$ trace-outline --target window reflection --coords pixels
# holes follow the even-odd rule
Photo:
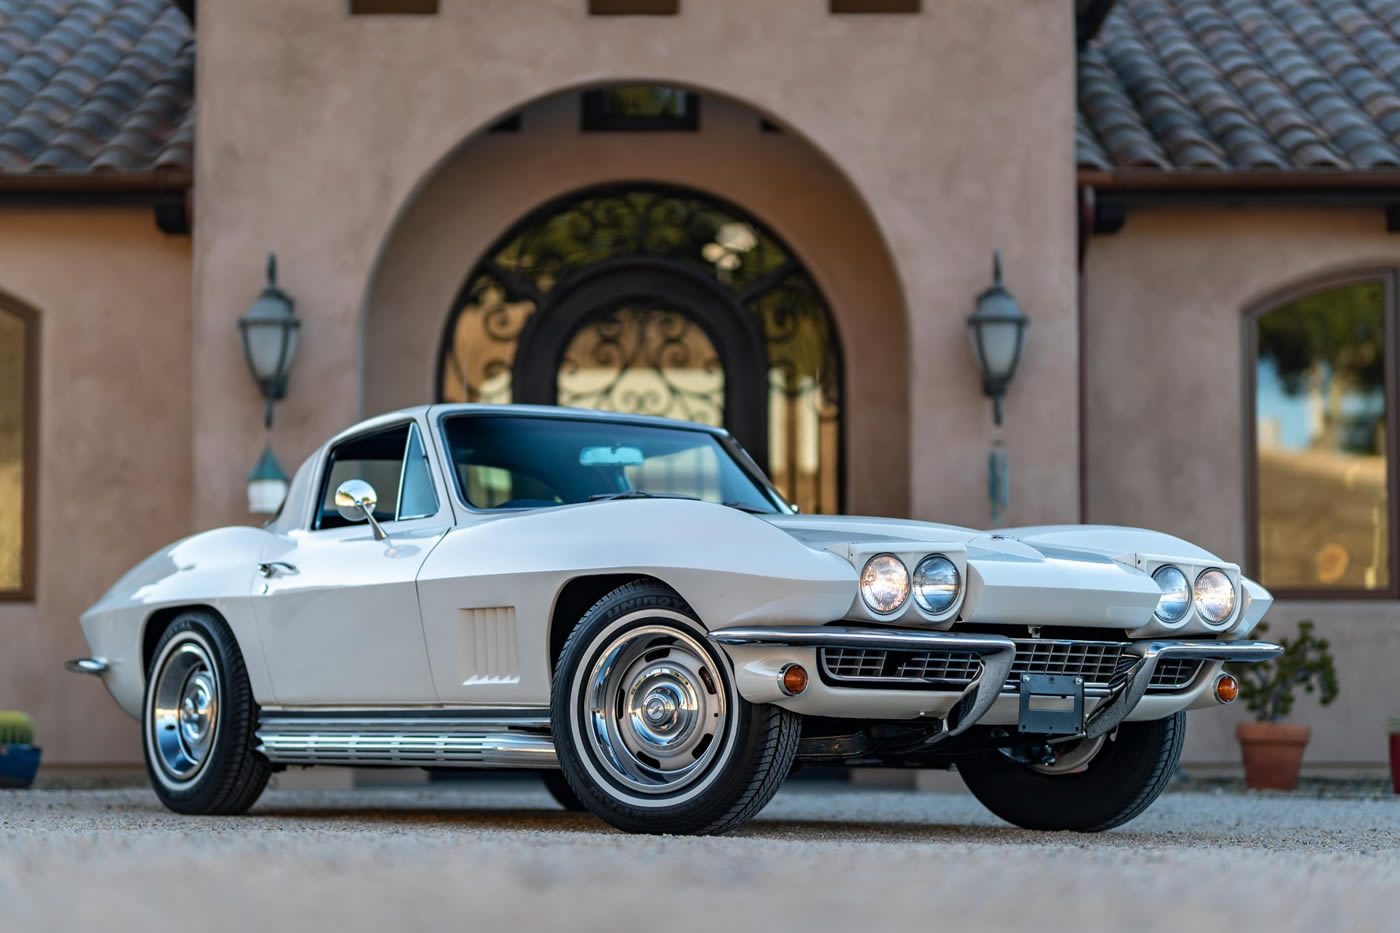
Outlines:
[[[1258,539],[1261,582],[1270,587],[1301,589],[1380,590],[1390,587],[1387,485],[1385,284],[1376,280],[1339,287],[1304,297],[1259,318],[1255,387],[1258,482]]]
[[[15,314],[0,307],[0,593],[19,591],[23,585],[25,484],[24,457],[26,340],[25,321]]]

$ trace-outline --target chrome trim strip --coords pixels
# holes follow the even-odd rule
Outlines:
[[[452,718],[403,716],[392,718],[341,716],[283,716],[273,713],[263,715],[257,731],[258,751],[277,764],[389,764],[410,766],[552,768],[559,767],[546,718]]]
[[[841,626],[741,627],[720,629],[709,633],[709,640],[724,645],[762,645],[800,647],[837,647],[916,651],[938,649],[966,651],[977,654],[995,654],[1015,645],[1004,636],[975,633],[924,632],[901,629],[865,628]]]
[[[965,731],[978,721],[998,699],[1015,657],[1016,648],[1012,640],[1003,636],[971,633],[928,632],[839,626],[739,627],[716,630],[707,637],[719,645],[820,648],[838,647],[917,651],[934,649],[965,651],[979,656],[982,662],[981,671],[966,687],[952,706],[945,720],[941,738],[955,736]]]
[[[1252,641],[1214,641],[1198,640],[1164,641],[1137,642],[1125,653],[1129,656],[1137,655],[1138,659],[1109,700],[1099,705],[1090,715],[1085,727],[1084,738],[1095,738],[1109,733],[1125,720],[1146,694],[1159,660],[1169,658],[1186,659],[1213,662],[1256,663],[1274,658],[1282,653],[1282,647],[1272,643]]]
[[[67,672],[100,676],[109,670],[109,664],[107,660],[102,658],[79,658],[66,661],[63,666]]]

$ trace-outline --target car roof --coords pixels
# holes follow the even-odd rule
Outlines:
[[[476,403],[445,403],[414,406],[385,413],[362,421],[331,438],[331,442],[383,424],[388,424],[407,417],[424,417],[432,421],[444,415],[460,414],[483,414],[562,419],[608,423],[644,425],[676,429],[701,431],[720,436],[728,436],[726,429],[683,420],[651,415],[624,414],[586,409],[543,405]]]

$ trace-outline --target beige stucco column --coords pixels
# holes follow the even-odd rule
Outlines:
[[[987,279],[992,248],[1004,250],[1010,284],[1035,322],[1023,368],[1009,397],[1006,436],[1014,458],[1012,521],[1073,520],[1078,512],[1073,174],[1073,44],[1071,8],[1062,0],[980,0],[976,3],[929,2],[918,16],[831,16],[823,3],[786,0],[718,0],[686,4],[678,17],[588,17],[577,0],[447,2],[436,17],[348,17],[342,0],[246,0],[200,8],[200,113],[196,197],[195,386],[195,525],[245,520],[242,478],[261,448],[260,404],[240,355],[234,324],[257,290],[264,252],[278,250],[284,282],[305,321],[302,348],[274,433],[274,447],[286,462],[298,459],[360,412],[364,308],[377,256],[403,206],[440,161],[469,135],[515,107],[558,90],[611,80],[675,82],[744,101],[810,140],[863,197],[888,245],[903,289],[908,338],[887,352],[907,355],[907,384],[888,387],[910,401],[908,470],[892,470],[893,482],[908,482],[912,515],[964,522],[983,522],[984,456],[992,431],[962,322]]]

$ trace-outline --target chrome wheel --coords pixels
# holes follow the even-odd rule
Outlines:
[[[150,709],[151,740],[157,764],[173,781],[188,782],[197,775],[208,759],[218,725],[219,686],[215,666],[204,646],[194,641],[184,641],[172,646],[157,671]]]
[[[721,677],[711,656],[697,639],[669,625],[647,625],[625,631],[606,642],[581,684],[585,739],[610,780],[630,790],[647,795],[673,794],[703,777],[724,745],[731,712]]]

